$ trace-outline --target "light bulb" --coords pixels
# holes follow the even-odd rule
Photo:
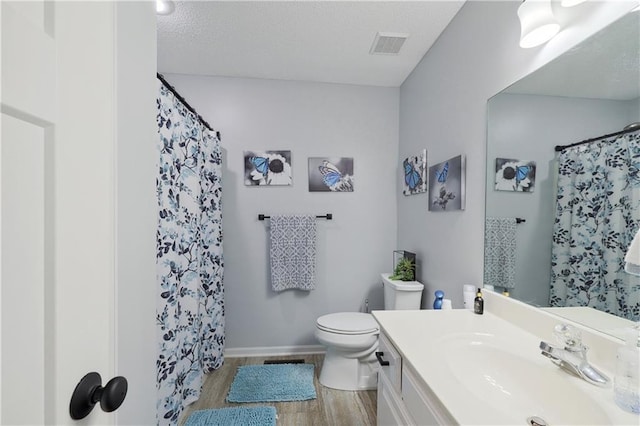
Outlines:
[[[525,0],[519,8],[517,13],[521,24],[521,33],[520,46],[523,48],[531,48],[542,44],[548,41],[556,35],[560,31],[560,26],[554,17],[551,8],[550,0]]]
[[[167,15],[173,12],[174,10],[174,5],[172,1],[168,0],[156,0],[156,10],[157,14],[163,15]]]

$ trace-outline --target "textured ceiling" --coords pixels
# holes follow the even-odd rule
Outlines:
[[[400,86],[462,6],[465,1],[444,1],[217,1],[176,1],[174,14],[158,17],[158,72],[323,82],[395,87]],[[369,51],[377,32],[408,33],[409,37],[398,55],[370,55]]]

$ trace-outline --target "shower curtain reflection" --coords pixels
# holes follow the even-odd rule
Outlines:
[[[640,224],[640,131],[634,131],[566,148],[558,156],[558,184],[553,238],[550,306],[588,306],[632,320],[640,321],[640,278],[624,272],[624,256]]]

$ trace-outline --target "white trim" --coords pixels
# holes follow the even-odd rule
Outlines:
[[[227,358],[248,357],[271,356],[302,355],[313,354],[324,354],[326,350],[324,346],[320,345],[303,345],[301,346],[289,346],[267,347],[256,347],[234,348],[226,348],[223,355]]]

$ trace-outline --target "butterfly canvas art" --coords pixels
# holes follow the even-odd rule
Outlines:
[[[448,160],[429,167],[428,179],[429,183],[429,211],[440,212],[445,211],[464,210],[465,206],[465,172],[466,164],[463,154]]]
[[[512,159],[496,158],[495,175],[495,189],[501,191],[524,192],[533,192],[535,186],[536,164],[534,161],[524,161]]]
[[[403,180],[403,194],[407,196],[426,192],[427,188],[426,184],[427,180],[426,166],[427,164],[427,152],[424,148],[419,155],[408,157],[402,162]]]
[[[246,186],[274,186],[279,185],[283,186],[292,185],[291,151],[244,151],[244,181]]]
[[[353,192],[354,188],[353,165],[353,158],[349,157],[338,157],[334,158],[322,157],[309,157],[308,162],[309,192]]]

